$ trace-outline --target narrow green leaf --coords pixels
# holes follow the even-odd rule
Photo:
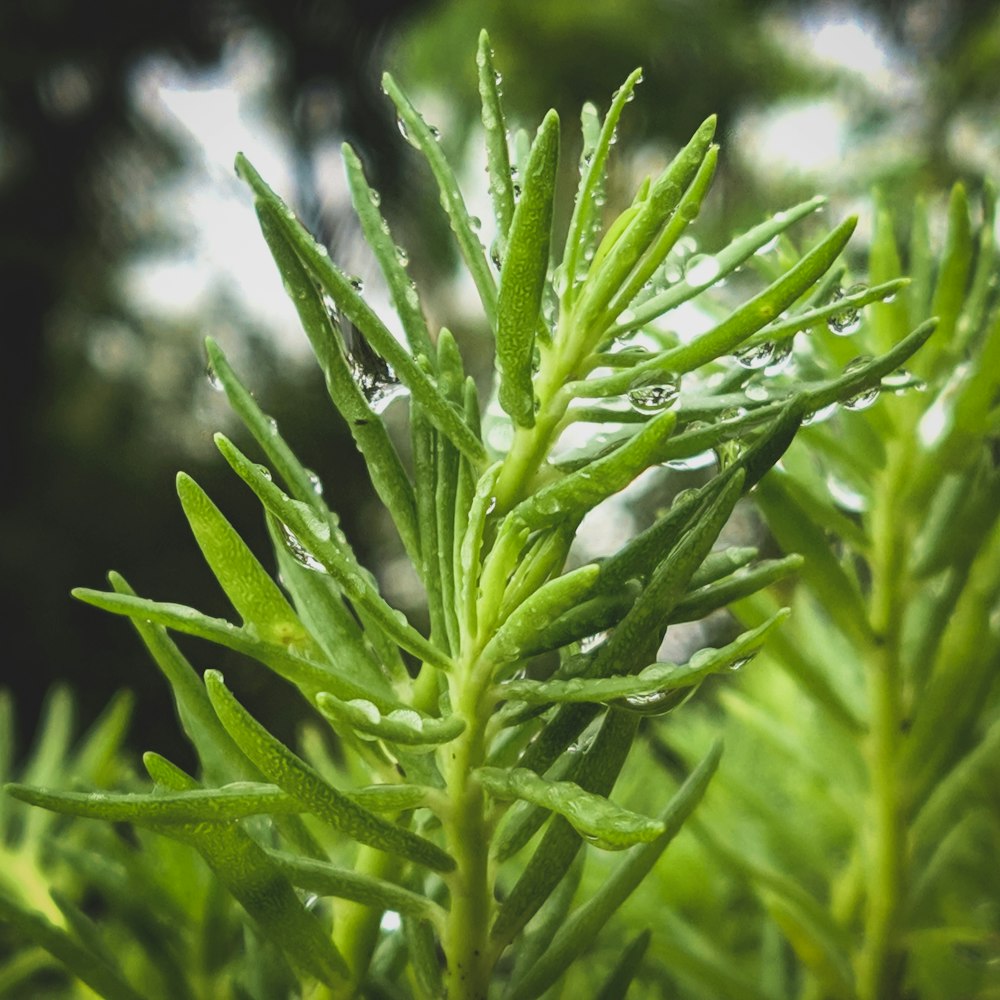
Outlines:
[[[514,967],[510,975],[508,988],[514,985],[544,952],[567,917],[581,881],[586,859],[585,853],[577,853],[564,877],[533,919],[530,930],[518,939],[514,960]]]
[[[625,106],[633,98],[635,89],[642,78],[642,71],[637,67],[615,93],[603,123],[599,123],[597,111],[592,105],[584,105],[581,118],[584,141],[579,184],[566,240],[562,265],[565,282],[562,304],[564,311],[568,309],[577,293],[579,280],[586,271],[587,251],[593,248],[594,237],[600,226],[600,194],[604,181],[609,154],[615,140],[618,123]]]
[[[424,154],[439,188],[442,206],[448,217],[463,257],[476,286],[489,326],[495,329],[497,304],[496,286],[486,260],[484,249],[478,238],[454,174],[441,149],[434,134],[390,75],[386,72],[382,79],[383,90],[393,102],[408,139]]]
[[[241,748],[266,776],[303,803],[318,817],[357,841],[387,852],[401,855],[437,871],[453,870],[455,863],[451,857],[431,842],[360,807],[328,783],[312,768],[251,717],[224,685],[218,671],[207,671],[205,677],[206,687],[214,708],[226,729]]]
[[[481,461],[485,454],[482,444],[472,433],[460,414],[444,400],[434,383],[370,308],[348,278],[330,260],[327,251],[310,236],[286,206],[265,183],[245,158],[237,157],[237,170],[252,188],[257,199],[257,209],[262,228],[273,253],[281,258],[279,265],[281,271],[297,276],[289,250],[326,292],[379,356],[385,359],[416,400],[426,407],[435,425],[476,462]]]
[[[220,347],[210,337],[205,342],[209,368],[222,387],[232,409],[240,418],[266,456],[268,461],[285,483],[290,492],[297,500],[314,506],[321,515],[332,516],[317,489],[316,481],[301,464],[276,428],[272,418],[263,412],[251,393],[236,375]]]
[[[795,312],[786,319],[772,323],[744,341],[742,348],[747,349],[767,343],[775,343],[789,338],[799,331],[811,329],[844,312],[858,310],[872,304],[884,304],[886,300],[897,295],[910,284],[909,278],[896,278],[838,297],[823,305]],[[888,349],[905,335],[905,328],[900,328],[899,336],[885,344]],[[894,323],[893,329],[899,325]]]
[[[336,690],[346,697],[368,698],[387,707],[397,702],[387,685],[377,687],[367,678],[356,678],[333,664],[320,663],[293,652],[283,645],[263,642],[252,632],[221,619],[211,618],[185,606],[153,601],[125,594],[114,594],[80,588],[72,592],[78,599],[116,614],[126,615],[134,620],[159,625],[204,639],[254,658],[310,695],[322,690]]]
[[[368,185],[360,159],[349,144],[343,143],[342,154],[353,205],[358,216],[366,242],[371,249],[379,265],[412,353],[432,358],[434,350],[415,284],[405,270],[406,255],[395,243],[388,226],[379,208],[379,195]]]
[[[484,472],[477,483],[469,512],[469,519],[460,542],[460,553],[462,588],[458,591],[461,607],[461,625],[466,635],[475,636],[478,628],[478,589],[480,578],[483,539],[487,521],[495,502],[495,490],[497,479],[502,467],[502,462],[498,461]]]
[[[613,874],[593,896],[570,916],[544,954],[509,995],[509,1000],[532,1000],[553,984],[571,963],[591,946],[599,931],[649,872],[700,801],[718,765],[723,748],[718,741],[670,801],[661,817],[665,829],[653,842],[633,848]]]
[[[298,648],[314,659],[320,654],[318,645],[302,624],[280,589],[230,523],[193,479],[184,473],[177,475],[177,489],[185,514],[205,558],[245,625],[254,627],[260,636],[267,641]]]
[[[519,651],[519,657],[524,658],[564,647],[570,643],[600,634],[617,625],[634,604],[641,590],[639,580],[629,580],[618,593],[603,594],[584,600],[547,624],[541,623],[534,633],[526,633]]]
[[[326,862],[301,858],[297,855],[277,850],[268,850],[269,856],[294,886],[319,895],[349,899],[382,910],[389,910],[430,921],[439,926],[444,918],[442,909],[426,897],[382,879],[335,866]]]
[[[477,53],[478,82],[482,108],[481,116],[485,132],[489,189],[497,226],[496,256],[502,261],[506,253],[507,239],[515,209],[515,203],[507,135],[507,127],[500,94],[499,75],[494,67],[493,52],[487,33],[484,29],[480,34]]]
[[[535,330],[538,324],[549,261],[555,183],[559,153],[559,120],[555,111],[549,111],[539,128],[524,171],[523,192],[516,206],[502,267],[497,307],[496,362],[500,378],[498,397],[501,406],[520,427],[533,427],[535,402],[533,380]]]
[[[112,967],[101,957],[92,953],[67,932],[49,921],[40,913],[24,908],[0,892],[0,919],[11,926],[16,934],[48,952],[75,976],[106,1000],[143,1000],[144,995],[134,990],[118,969]]]
[[[578,603],[582,596],[592,590],[600,575],[600,567],[596,564],[587,564],[560,576],[543,585],[510,614],[483,649],[482,658],[500,664],[517,657],[522,649],[530,645],[545,624],[555,619]]]
[[[730,515],[742,492],[744,475],[741,469],[721,490],[653,574],[649,583],[603,645],[598,648],[588,674],[593,677],[609,676],[614,673],[629,673],[653,661],[666,629],[671,613],[686,591],[691,577],[710,550]]]
[[[973,252],[971,225],[967,195],[964,186],[959,183],[952,188],[948,209],[948,228],[930,312],[938,318],[939,335],[933,359],[936,372],[947,362],[953,363],[957,360],[955,339],[959,318],[965,299]]]
[[[317,707],[338,729],[344,727],[354,731],[363,738],[377,739],[412,747],[422,747],[428,750],[455,739],[464,731],[466,724],[462,717],[453,715],[445,718],[432,718],[409,708],[395,709],[383,715],[374,704],[366,700],[346,701],[326,692],[322,692],[316,696]]]
[[[522,768],[508,769],[485,767],[475,771],[478,779],[493,798],[501,800],[524,800],[562,816],[587,840],[605,850],[622,850],[638,843],[647,843],[655,839],[663,830],[662,823],[618,806],[603,796],[587,792],[574,782],[552,781],[540,777],[532,771]]]
[[[103,819],[112,822],[132,822],[142,825],[174,823],[220,822],[256,815],[293,814],[305,811],[305,806],[275,786],[249,782],[240,782],[216,789],[201,789],[172,795],[150,794],[117,794],[102,792],[64,792],[15,783],[5,786],[7,792],[17,799],[51,811],[88,818]]]
[[[402,613],[391,608],[378,593],[369,574],[359,567],[341,540],[339,529],[331,530],[328,522],[320,521],[310,509],[285,495],[256,464],[247,459],[224,435],[217,434],[215,438],[217,446],[234,470],[250,487],[273,516],[288,527],[306,553],[333,577],[349,599],[363,608],[384,631],[404,649],[442,669],[448,669],[450,663],[444,655],[406,621]]]
[[[700,620],[716,610],[798,572],[801,568],[804,560],[801,556],[794,554],[782,559],[766,560],[751,568],[741,570],[716,582],[697,589],[691,589],[672,611],[670,621],[675,623]]]
[[[628,943],[612,970],[602,984],[598,992],[595,996],[595,1000],[624,1000],[630,986],[638,971],[651,939],[651,930],[647,927]]]
[[[733,546],[711,552],[691,578],[690,587],[692,591],[714,583],[723,578],[743,569],[759,556],[759,549],[743,546]]]
[[[519,700],[531,703],[561,703],[584,702],[607,703],[621,699],[635,698],[637,705],[642,699],[693,685],[711,674],[742,664],[759,650],[772,630],[789,616],[787,609],[783,609],[758,627],[743,633],[736,639],[721,648],[705,647],[696,652],[685,665],[662,662],[654,663],[634,675],[538,681],[528,680],[514,680],[497,685],[494,690],[499,697],[508,700]]]

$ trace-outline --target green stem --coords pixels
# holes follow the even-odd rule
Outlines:
[[[448,746],[443,768],[450,808],[443,822],[448,849],[457,862],[456,871],[448,877],[451,905],[443,943],[447,963],[446,982],[448,1000],[486,1000],[492,971],[487,944],[493,904],[488,863],[489,828],[486,816],[486,796],[473,772],[485,762],[485,729],[492,707],[485,696],[488,686],[475,670],[476,662],[460,664],[452,681],[452,700],[455,710],[465,718],[467,726],[462,735]]]
[[[904,562],[906,521],[897,505],[906,483],[906,456],[898,453],[890,456],[873,516],[872,537],[876,540],[872,558],[871,624],[877,641],[868,658],[868,679],[870,710],[869,764],[870,772],[870,801],[869,805],[870,861],[864,940],[858,960],[858,993],[860,1000],[888,1000],[898,994],[904,956],[898,944],[905,887],[906,836],[900,772],[903,731],[903,680],[900,661],[900,618],[905,605]]]

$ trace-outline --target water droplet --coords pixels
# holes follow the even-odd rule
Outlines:
[[[770,394],[768,388],[762,383],[758,381],[754,381],[747,384],[744,389],[744,393],[747,399],[754,402],[766,402],[769,398]]]
[[[433,125],[428,125],[428,130],[432,138],[436,141],[440,141],[441,135],[440,129]]]
[[[381,203],[381,198],[380,193],[375,189],[373,188],[369,190],[369,197],[371,204],[375,207],[379,207]]]
[[[924,391],[927,385],[920,379],[914,376],[905,369],[901,368],[883,377],[881,382],[882,388],[895,394],[901,394],[909,390]]]
[[[608,638],[608,631],[603,630],[581,638],[579,642],[580,652],[585,654],[590,653],[602,645]]]
[[[402,384],[389,364],[379,355],[359,336],[356,340],[348,360],[355,381],[361,390],[372,410],[378,414],[383,413],[394,399],[408,393],[408,389]]]
[[[665,462],[665,467],[679,471],[695,471],[707,468],[716,462],[716,453],[711,449],[693,455],[671,459]]]
[[[488,515],[492,513],[496,507],[497,501],[496,494],[490,497],[485,513]]]
[[[807,415],[802,421],[803,425],[811,425],[823,423],[833,416],[837,408],[835,403],[821,408]]]
[[[841,403],[845,409],[856,411],[866,409],[875,403],[879,395],[880,387],[876,385],[865,389],[846,399]],[[872,362],[872,356],[862,355],[855,358],[845,366],[843,373],[847,375],[860,371]]]
[[[760,246],[755,252],[755,256],[763,256],[776,250],[779,243],[779,234],[777,234]]]
[[[364,283],[363,279],[357,276],[349,276],[348,281],[351,287],[360,294],[364,289]]]
[[[411,135],[402,117],[397,117],[396,122],[400,135],[412,146],[418,149],[419,145]]]
[[[494,71],[494,79],[495,85],[499,88],[501,85],[503,80],[502,75],[499,71]]]
[[[402,922],[399,913],[395,911],[388,910],[383,913],[380,923],[380,929],[388,933],[392,933],[399,930],[402,926]]]
[[[755,371],[765,368],[774,363],[776,351],[776,346],[773,342],[768,341],[746,347],[736,352],[734,356],[738,364],[744,368]]]
[[[353,699],[346,703],[364,716],[372,725],[377,725],[382,721],[381,713],[377,706],[367,699]]]
[[[686,283],[693,287],[703,287],[712,283],[718,276],[721,270],[721,266],[717,258],[709,254],[693,255],[686,265],[684,276]]]
[[[751,654],[739,658],[733,661],[729,666],[729,671],[737,672],[740,670],[753,659],[755,654]]]
[[[407,251],[401,246],[397,245],[395,248],[395,255],[398,263],[404,268],[408,266],[409,262],[409,257]]]
[[[859,307],[853,306],[848,306],[843,310],[829,317],[827,321],[828,329],[837,336],[850,336],[859,329],[861,321],[861,312]],[[868,286],[862,283],[858,283],[846,289],[837,288],[833,296],[833,302],[846,297],[866,291]]]
[[[272,436],[276,436],[278,433],[278,427],[277,420],[272,416],[266,416],[266,422],[268,433]]]
[[[471,229],[475,232],[479,232],[482,227],[482,221],[479,217],[475,216],[469,216],[469,222]]]
[[[640,715],[653,716],[665,714],[679,706],[691,696],[696,689],[697,685],[687,688],[634,695],[623,699],[617,703],[627,710]]]
[[[776,375],[787,369],[793,353],[793,342],[791,338],[788,338],[775,343],[772,360],[764,369],[764,374],[768,376]]]
[[[859,491],[849,484],[829,473],[825,481],[828,492],[837,506],[852,513],[860,513],[866,510],[868,505],[866,497]]]
[[[843,400],[842,405],[845,409],[852,411],[860,411],[869,408],[879,399],[880,391],[878,386],[874,386]]]
[[[628,393],[628,400],[633,409],[641,413],[655,414],[669,408],[679,397],[680,378],[672,374],[649,373],[640,379]]]
[[[390,712],[386,719],[398,722],[410,729],[420,732],[423,728],[423,721],[420,715],[415,711],[411,709],[398,709]]]
[[[498,240],[494,240],[491,244],[489,253],[491,261],[498,272],[502,269],[502,258],[500,252]]]
[[[216,391],[224,391],[224,386],[214,366],[210,363],[206,368],[205,373],[211,388]]]
[[[314,471],[306,469],[306,474],[310,484],[314,492],[317,496],[323,496],[323,485],[318,475]]]
[[[298,537],[284,524],[284,523],[278,522],[286,548],[297,562],[306,568],[319,573],[327,573],[326,569],[322,563],[306,549]]]
[[[311,893],[304,899],[304,906],[306,910],[311,911],[315,910],[317,908],[320,898],[317,894]]]

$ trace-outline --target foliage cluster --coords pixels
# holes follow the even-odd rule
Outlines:
[[[570,974],[693,813],[720,763],[719,720],[675,730],[692,764],[673,776],[668,768],[646,784],[656,788],[655,816],[610,797],[635,745],[655,748],[674,738],[657,720],[686,702],[709,675],[737,670],[766,643],[870,762],[870,788],[861,780],[872,829],[849,868],[847,921],[868,913],[856,981],[849,945],[832,954],[818,907],[714,833],[703,839],[765,894],[771,915],[816,978],[818,995],[878,997],[898,979],[904,930],[903,830],[967,747],[990,672],[972,692],[951,645],[939,642],[941,664],[910,656],[962,604],[947,528],[976,516],[993,531],[995,472],[988,457],[952,467],[932,536],[905,596],[893,589],[925,498],[943,489],[928,445],[921,476],[903,436],[894,456],[887,436],[894,429],[868,409],[866,420],[846,424],[859,443],[823,431],[832,407],[858,411],[872,403],[880,389],[935,385],[958,354],[996,351],[997,326],[984,326],[993,249],[987,242],[963,313],[969,239],[960,208],[931,304],[928,275],[908,289],[886,230],[872,262],[872,285],[845,284],[838,261],[856,224],[853,218],[800,250],[789,234],[821,198],[778,212],[715,253],[687,260],[687,232],[707,194],[717,161],[714,118],[703,123],[663,172],[642,183],[631,205],[606,224],[605,182],[619,120],[641,75],[632,73],[615,95],[604,118],[590,104],[582,112],[579,182],[565,239],[552,228],[562,128],[555,113],[510,141],[491,51],[484,34],[477,63],[495,229],[488,248],[434,132],[388,75],[383,84],[403,131],[425,158],[495,342],[496,386],[484,406],[454,337],[430,328],[379,201],[350,147],[344,160],[356,214],[391,295],[401,340],[243,156],[236,161],[252,193],[261,228],[322,369],[330,397],[351,433],[426,595],[429,634],[417,630],[381,593],[375,575],[360,564],[315,478],[297,458],[214,342],[208,343],[211,370],[267,465],[218,434],[222,456],[260,501],[274,545],[276,579],[192,478],[179,475],[177,493],[198,544],[240,623],[140,597],[118,573],[110,591],[77,590],[79,599],[129,619],[169,685],[199,763],[196,776],[153,752],[143,758],[152,789],[124,776],[116,761],[125,709],[117,707],[66,763],[66,717],[61,699],[22,781],[8,786],[5,845],[22,876],[2,883],[0,903],[9,934],[30,945],[0,968],[10,988],[48,971],[48,952],[102,997],[540,997]],[[859,664],[870,663],[870,714],[866,717],[819,668],[809,671],[813,640],[793,645],[786,613],[764,590],[804,565],[800,555],[762,560],[748,547],[718,548],[718,538],[740,499],[756,486],[778,540],[804,556],[806,621],[824,630],[825,649],[855,643]],[[715,456],[706,481],[674,498],[655,520],[618,551],[579,565],[572,547],[585,515],[651,470]],[[170,634],[192,636],[255,660],[294,686],[309,707],[313,725],[290,747],[247,710],[216,669],[199,675]],[[862,525],[829,507],[823,486],[796,450],[773,472],[803,423],[824,469],[861,486],[870,515],[891,524]],[[940,398],[965,400],[947,432],[978,440],[996,425],[994,382],[973,365]],[[695,649],[680,664],[657,661],[666,632],[733,604],[744,625],[720,646]],[[976,574],[980,536],[965,536],[973,622],[995,609],[995,559]],[[631,939],[596,996],[617,997],[636,979],[649,930]],[[404,391],[410,405],[408,450],[389,433],[383,411]],[[850,360],[845,334],[866,306],[873,354]],[[943,729],[942,707],[963,696],[949,743],[925,760],[925,747]],[[932,304],[946,330],[919,369],[899,369],[930,337]],[[614,858],[586,900],[579,895],[585,857]],[[834,557],[824,543],[825,516],[851,548]],[[698,306],[704,329],[688,336],[672,322]],[[893,522],[902,489],[911,505],[911,521]],[[901,768],[924,768],[900,799]],[[569,448],[569,432],[589,426],[585,445]],[[73,779],[116,791],[66,789]],[[47,900],[41,886],[57,881],[65,890]],[[892,602],[917,602],[908,621]]]

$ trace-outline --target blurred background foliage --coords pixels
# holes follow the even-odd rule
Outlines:
[[[345,138],[361,151],[436,315],[474,349],[477,324],[454,274],[435,197],[399,135],[377,81],[387,67],[414,92],[451,152],[470,149],[464,183],[470,203],[487,198],[478,150],[474,47],[479,27],[489,28],[514,120],[531,129],[550,104],[561,110],[570,152],[583,100],[606,106],[612,91],[636,64],[645,67],[645,82],[622,131],[621,191],[665,159],[707,113],[721,114],[722,167],[700,229],[706,244],[816,190],[833,195],[832,213],[861,209],[858,250],[865,245],[871,186],[879,184],[904,205],[916,191],[938,192],[960,177],[975,191],[1000,154],[1000,125],[993,111],[1000,72],[1000,9],[990,0],[897,0],[847,4],[661,0],[460,3],[456,0],[295,0],[179,0],[168,5],[120,0],[8,0],[0,5],[0,267],[8,348],[0,379],[4,450],[0,554],[8,642],[1,682],[15,693],[20,739],[32,732],[44,691],[59,677],[76,690],[83,720],[94,719],[115,689],[137,691],[135,735],[186,763],[173,720],[130,629],[69,599],[71,586],[99,586],[108,568],[121,568],[142,593],[224,614],[224,604],[188,535],[172,486],[178,467],[196,476],[245,536],[266,552],[263,524],[211,448],[211,431],[231,428],[223,401],[204,378],[203,337],[215,336],[324,483],[362,557],[380,564],[388,594],[406,607],[410,597],[381,524],[373,521],[362,466],[323,397],[322,385],[229,165],[242,147],[351,270],[374,281],[351,217],[339,159]],[[492,359],[482,357],[477,371],[488,378]]]

